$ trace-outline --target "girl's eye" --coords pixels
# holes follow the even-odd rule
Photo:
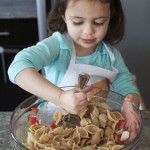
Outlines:
[[[80,25],[84,22],[73,22],[73,25]]]
[[[96,22],[93,23],[98,26],[103,26],[104,24],[104,22],[100,23]]]

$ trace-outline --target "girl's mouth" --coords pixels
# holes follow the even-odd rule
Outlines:
[[[89,44],[93,43],[95,40],[93,39],[82,39],[84,43]]]

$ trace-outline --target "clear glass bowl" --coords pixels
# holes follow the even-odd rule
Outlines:
[[[10,124],[10,132],[13,142],[17,149],[22,150],[27,150],[27,149],[22,143],[26,141],[27,137],[28,130],[29,126],[28,119],[27,119],[30,114],[32,114],[31,108],[35,108],[36,107],[40,108],[38,114],[38,118],[40,118],[44,124],[51,125],[49,124],[53,121],[53,117],[55,110],[52,110],[47,107],[46,108],[47,102],[46,100],[40,99],[35,96],[32,96],[22,102],[14,111],[11,117]],[[98,97],[104,98],[110,106],[111,106],[112,110],[116,110],[120,111],[124,98],[123,96],[115,92],[111,91],[108,92],[108,90],[99,88],[95,88],[98,93]],[[140,115],[140,119],[141,121],[139,130],[135,138],[122,149],[124,150],[134,150],[137,145],[140,139],[143,126],[143,122],[142,115],[139,109],[137,109],[137,110]],[[61,88],[64,90],[75,88],[76,87],[70,86],[69,86]]]

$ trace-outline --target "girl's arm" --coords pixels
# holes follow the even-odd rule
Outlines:
[[[28,68],[23,70],[16,76],[15,81],[15,83],[23,89],[35,95],[43,98],[49,101],[50,101],[55,104],[58,105],[58,101],[61,94],[63,90],[59,88],[50,82],[43,76],[37,71],[33,68]]]
[[[23,89],[35,95],[43,98],[59,106],[64,109],[68,112],[74,114],[79,114],[77,113],[82,112],[86,109],[87,101],[87,94],[86,94],[90,89],[91,88],[85,90],[87,91],[80,92],[77,90],[76,89],[64,91],[50,82],[33,68],[29,68],[22,70],[16,77],[15,81],[17,85],[21,87]]]
[[[139,95],[138,95],[134,93],[131,93],[127,95],[126,96],[124,100],[124,101],[133,103],[138,109],[140,105],[140,99]]]
[[[133,102],[134,100],[135,104],[137,104],[138,107],[139,103],[139,95],[140,95],[137,88],[136,87],[134,83],[132,75],[125,63],[119,51],[115,49],[113,49],[113,54],[114,52],[115,58],[116,60],[114,65],[118,70],[119,71],[115,79],[112,84],[113,87],[115,91],[123,95],[123,96],[127,96],[128,94],[132,94]]]
[[[115,66],[119,71],[119,72],[115,80],[114,82],[113,80],[113,88],[119,93],[125,96],[125,98],[123,102],[122,109],[122,113],[126,121],[125,128],[130,132],[130,136],[127,142],[129,142],[133,140],[135,138],[140,127],[141,121],[140,115],[138,109],[140,103],[140,99],[138,90],[134,84],[133,77],[132,79],[132,75],[129,71],[120,53],[116,50],[114,50],[115,57],[116,59]]]

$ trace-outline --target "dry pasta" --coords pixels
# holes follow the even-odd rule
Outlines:
[[[81,120],[80,121],[80,126],[76,126],[75,128],[64,128],[64,126],[60,123],[63,119],[63,115],[59,111],[55,112],[54,118],[57,124],[56,128],[50,128],[49,126],[40,124],[35,124],[31,125],[28,131],[28,133],[27,142],[23,144],[29,149],[32,150],[118,150],[123,148],[124,146],[124,141],[126,141],[127,140],[129,136],[129,132],[124,130],[124,127],[125,121],[122,115],[119,111],[112,111],[109,105],[103,100],[102,101],[95,99],[97,98],[92,98],[92,100],[89,98],[87,109],[83,112],[79,114]]]

